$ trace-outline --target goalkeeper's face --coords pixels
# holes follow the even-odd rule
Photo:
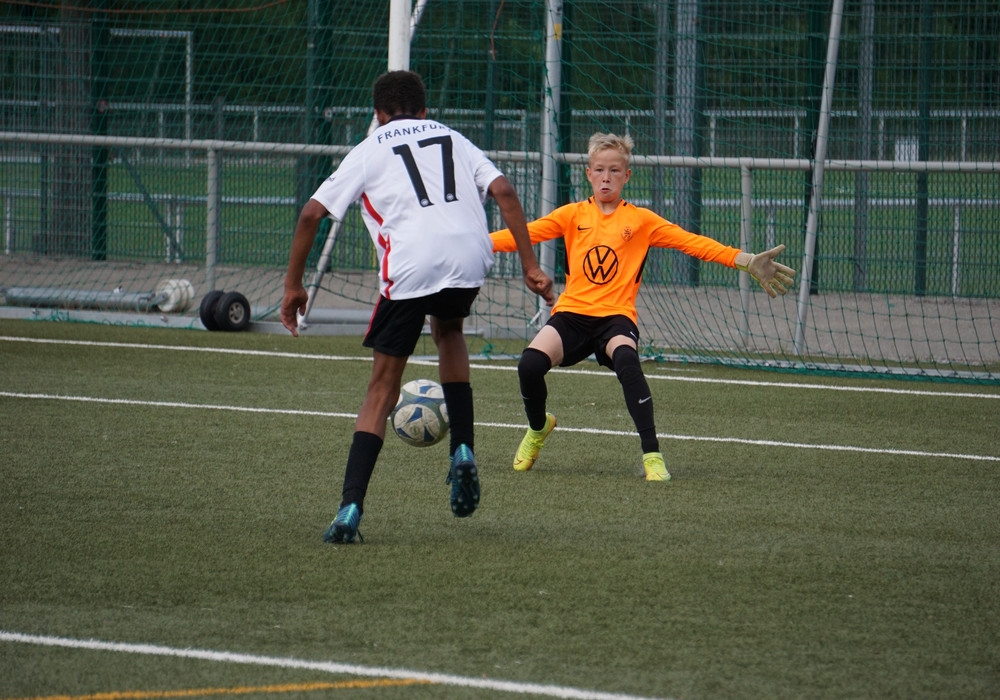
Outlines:
[[[593,189],[595,199],[599,202],[609,204],[616,204],[620,200],[623,187],[629,180],[631,172],[627,158],[616,149],[605,149],[595,153],[591,156],[587,170],[587,177]]]

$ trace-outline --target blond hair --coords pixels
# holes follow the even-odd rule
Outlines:
[[[605,133],[597,132],[590,137],[588,147],[588,157],[591,158],[598,152],[609,149],[618,151],[625,159],[627,164],[630,162],[631,155],[634,144],[633,139],[628,135],[619,136],[612,133]]]

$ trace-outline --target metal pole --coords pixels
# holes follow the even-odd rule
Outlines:
[[[961,271],[960,264],[961,242],[961,208],[959,204],[956,204],[953,209],[953,224],[952,257],[951,292],[953,296],[959,296],[961,287],[960,280],[960,275]]]
[[[216,280],[216,266],[218,259],[218,250],[221,204],[221,189],[220,185],[221,173],[221,159],[217,150],[209,149],[207,153],[206,224],[206,291],[215,290]]]
[[[674,150],[678,155],[699,156],[698,81],[699,74],[698,61],[700,0],[677,0],[675,34],[676,40]],[[674,203],[672,221],[694,233],[701,233],[701,178],[700,169],[678,169],[673,172],[674,188]],[[677,284],[697,285],[700,277],[699,260],[678,253],[674,258],[674,275]]]
[[[14,198],[12,194],[6,193],[4,199],[5,206],[4,223],[5,255],[12,255],[15,251],[15,233],[13,219],[13,214]]]
[[[752,170],[744,165],[741,169],[741,209],[740,232],[740,249],[746,252],[752,252],[752,199],[753,179]],[[741,305],[739,323],[741,341],[744,346],[748,344],[749,336],[750,274],[742,270],[739,274],[739,284]]]
[[[184,124],[186,140],[191,140],[193,136],[192,126],[193,92],[193,32],[187,31],[185,39],[185,120]],[[185,165],[190,168],[191,160],[191,150],[185,151]]]
[[[874,21],[875,17],[874,0],[863,0],[861,9],[858,68],[858,113],[859,159],[868,159],[872,158],[872,107],[874,79]],[[870,174],[866,172],[856,172],[855,179],[853,287],[855,292],[864,292],[867,288],[867,249],[870,207]]]
[[[495,52],[492,47],[487,53],[487,69],[484,104],[484,130],[482,147],[486,150],[492,150],[494,146],[494,128],[496,105],[496,57]],[[490,0],[489,12],[491,17],[496,17],[498,13],[498,0]]]
[[[656,26],[655,71],[653,80],[654,86],[654,113],[655,117],[654,128],[656,154],[667,154],[669,131],[667,115],[668,110],[669,88],[670,13],[667,0],[657,0],[655,7]],[[666,175],[666,168],[656,167],[653,171],[653,211],[667,218],[666,203],[667,196]]]
[[[540,193],[540,214],[547,214],[557,206],[558,186],[558,167],[555,157],[558,139],[558,118],[560,107],[561,85],[561,57],[563,6],[562,0],[547,0],[544,106],[541,127],[541,151],[542,179]],[[540,247],[540,266],[548,276],[555,278],[555,247],[553,242],[545,242]],[[543,300],[539,297],[537,311],[533,320],[541,325],[546,321],[549,311]]]
[[[830,116],[838,56],[844,0],[834,0],[831,15],[829,38],[823,87],[813,166],[812,188],[806,226],[805,247],[801,267],[800,288],[798,298],[797,322],[794,340],[794,350],[796,354],[803,354],[805,326],[808,312],[811,280],[815,255],[819,212],[821,205],[823,178],[828,143]]]
[[[410,5],[410,0],[390,0],[390,9],[388,43],[388,70],[409,70],[411,26],[414,18],[411,14]]]
[[[934,24],[932,0],[920,0],[920,32],[918,82],[918,160],[925,162],[929,159],[931,71],[933,41],[932,33]],[[927,171],[921,171],[916,174],[916,214],[914,238],[914,293],[918,296],[926,295],[929,203],[929,179]]]

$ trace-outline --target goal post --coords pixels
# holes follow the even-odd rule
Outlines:
[[[832,105],[840,41],[844,0],[834,0],[830,16],[830,24],[819,117],[814,148],[804,246],[800,272],[796,327],[794,337],[794,351],[800,355],[804,352],[804,337],[807,318],[809,297],[812,286],[812,274],[815,257],[817,230],[822,203],[823,183],[829,136],[830,116]]]

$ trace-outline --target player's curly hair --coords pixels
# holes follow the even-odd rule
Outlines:
[[[373,86],[373,100],[374,108],[392,116],[403,114],[418,116],[426,107],[427,92],[421,77],[416,73],[411,71],[397,70],[382,74],[375,82]]]
[[[633,139],[628,134],[621,136],[611,133],[605,133],[597,132],[590,137],[588,147],[588,157],[593,157],[595,153],[603,150],[610,149],[617,150],[629,163],[634,145]]]

